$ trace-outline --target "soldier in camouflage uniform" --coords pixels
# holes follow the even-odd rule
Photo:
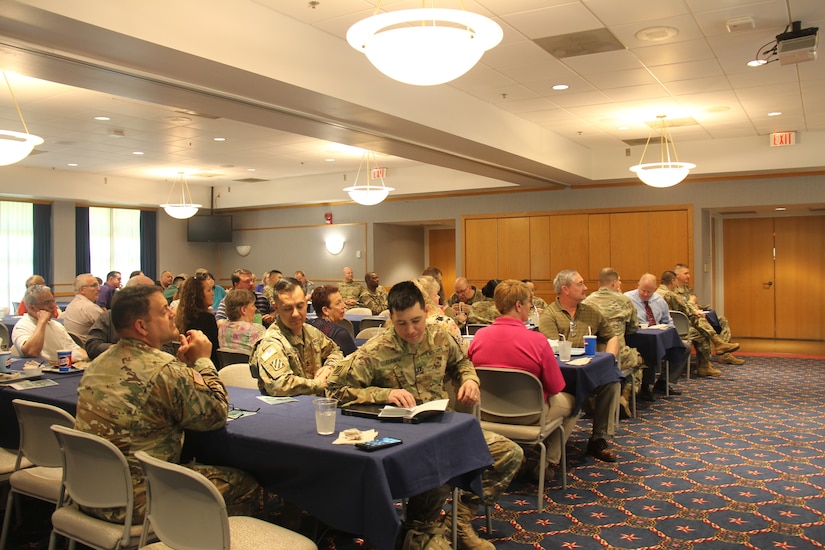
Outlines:
[[[645,366],[643,359],[637,350],[627,345],[625,339],[625,334],[632,334],[636,332],[639,324],[637,312],[630,299],[621,293],[621,280],[617,271],[609,267],[601,269],[598,280],[600,288],[586,297],[583,303],[597,307],[608,321],[618,339],[620,368],[626,373],[629,369],[632,373],[632,382],[638,390],[642,375],[642,370]],[[625,382],[620,400],[623,411],[628,417],[632,416],[629,405],[631,386]]]
[[[698,376],[720,376],[723,372],[713,367],[710,362],[712,352],[711,343],[715,345],[718,351],[728,355],[740,348],[737,343],[724,342],[704,317],[699,309],[689,299],[686,303],[675,291],[678,282],[674,271],[665,271],[661,278],[661,285],[657,288],[656,293],[662,296],[668,304],[669,309],[682,312],[687,316],[691,324],[689,336],[696,350],[698,361]]]
[[[493,298],[495,289],[499,282],[498,280],[494,279],[487,282],[481,292],[484,299],[474,302],[470,308],[467,318],[467,324],[477,324],[490,325],[502,314],[496,308]]]
[[[365,275],[365,281],[367,288],[362,293],[360,297],[360,303],[365,307],[369,308],[374,315],[378,315],[388,309],[387,300],[387,291],[384,287],[380,285],[380,279],[376,272],[370,272]]]
[[[480,396],[479,381],[472,364],[455,338],[436,324],[428,324],[424,297],[420,289],[410,280],[396,284],[390,291],[388,299],[392,326],[366,343],[336,368],[328,380],[327,395],[337,399],[343,404],[369,403],[388,404],[405,407],[448,397],[443,386],[445,375],[460,382],[456,398],[467,406],[477,404]],[[492,544],[478,537],[470,524],[481,502],[492,504],[507,487],[521,465],[523,453],[520,447],[506,438],[485,430],[484,434],[494,461],[493,467],[483,473],[483,497],[466,493],[461,498],[458,508],[459,548],[495,549]],[[443,486],[410,498],[405,521],[405,529],[434,523],[449,491],[449,487]]]
[[[337,286],[347,308],[348,309],[359,307],[361,295],[365,290],[364,286],[359,283],[353,281],[354,274],[351,267],[345,267],[343,270],[344,281],[340,283]]]
[[[310,395],[324,395],[327,379],[334,366],[343,359],[343,354],[337,344],[313,326],[306,324],[307,302],[300,282],[291,278],[282,278],[275,285],[275,300],[278,316],[275,322],[269,327],[250,358],[250,365],[258,370],[258,386],[262,393],[275,396]]]
[[[180,460],[184,430],[207,431],[218,429],[225,425],[228,412],[228,395],[211,360],[211,342],[199,331],[190,331],[186,337],[179,334],[174,323],[174,315],[158,286],[138,285],[120,290],[114,299],[111,312],[120,340],[91,363],[85,371],[78,387],[76,429],[108,439],[123,452],[129,465],[134,489],[133,525],[141,525],[145,513],[146,497],[142,468],[132,453],[142,450],[157,458],[176,463]],[[192,463],[186,466],[206,476],[224,496],[230,515],[250,514],[257,508],[258,484],[249,474],[233,468],[201,465]],[[124,523],[125,508],[83,508],[87,513],[111,522]],[[160,345],[176,338],[180,340],[179,359],[160,350]]]

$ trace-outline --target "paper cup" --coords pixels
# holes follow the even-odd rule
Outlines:
[[[0,372],[8,372],[11,362],[11,351],[0,351]]]
[[[564,362],[568,362],[571,358],[572,346],[572,341],[558,341],[558,347],[559,359]]]
[[[57,354],[58,356],[58,367],[60,372],[68,372],[71,370],[72,362],[72,350],[58,350]]]
[[[596,345],[597,337],[594,335],[587,335],[583,337],[584,343],[585,355],[590,356],[595,355],[596,351]]]

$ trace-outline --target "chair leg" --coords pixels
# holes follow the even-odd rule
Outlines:
[[[452,509],[451,507],[452,523],[451,527],[452,531],[451,534],[452,548],[458,548],[457,544],[458,540],[457,530],[458,518],[457,510],[459,499],[459,488],[454,486],[452,497]]]
[[[543,442],[539,442],[540,450],[539,476],[538,483],[538,494],[537,511],[541,512],[543,509],[543,502],[545,482],[546,456],[546,447]]]
[[[488,505],[485,505],[486,523],[488,537],[492,532],[492,516],[491,518],[492,510],[492,506]]]
[[[562,485],[563,489],[567,489],[567,474],[566,459],[565,436],[565,432],[563,426],[559,426],[558,431],[559,431],[560,445],[561,452],[560,455],[560,461],[561,471]]]
[[[14,492],[10,487],[7,499],[5,513],[2,528],[2,533],[0,536],[0,550],[4,550],[6,546],[6,542],[10,526],[14,497]]]

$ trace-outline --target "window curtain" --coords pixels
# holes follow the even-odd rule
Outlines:
[[[140,259],[141,271],[146,275],[156,281],[159,275],[157,264],[157,212],[142,210],[140,213],[140,240],[141,244]]]
[[[32,214],[33,242],[33,255],[32,259],[33,273],[42,275],[49,284],[54,282],[52,244],[52,204],[34,204]]]
[[[76,215],[75,219],[76,223],[75,233],[76,241],[76,274],[91,273],[91,254],[90,241],[89,218],[89,207],[76,207]],[[101,277],[105,276],[105,272],[102,276]]]

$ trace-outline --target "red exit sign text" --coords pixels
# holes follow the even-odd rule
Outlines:
[[[782,146],[795,145],[796,141],[796,131],[791,131],[789,132],[778,132],[770,134],[770,146],[773,147]]]

